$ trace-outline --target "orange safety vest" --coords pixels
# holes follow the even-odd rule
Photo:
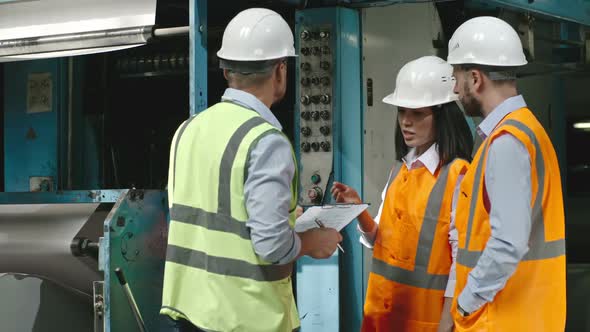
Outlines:
[[[561,181],[557,158],[551,142],[543,127],[528,108],[522,108],[511,113],[504,118],[490,136],[481,145],[462,183],[457,208],[456,225],[459,235],[459,248],[456,271],[457,275],[455,301],[451,310],[454,317],[456,331],[487,331],[549,332],[564,331],[566,318],[566,272],[564,211],[562,197]],[[531,201],[532,227],[529,242],[529,250],[503,288],[493,300],[465,318],[457,312],[457,297],[466,286],[468,275],[475,266],[491,234],[488,205],[484,201],[484,188],[485,166],[489,147],[495,138],[507,133],[511,134],[525,146],[530,156],[532,193]]]
[[[362,327],[362,331],[428,332],[437,330],[443,308],[444,296],[451,264],[451,249],[448,241],[452,196],[457,183],[458,176],[466,171],[468,161],[458,159],[438,169],[433,176],[426,167],[410,170],[404,164],[396,163],[392,169],[374,246],[372,268],[369,278]]]

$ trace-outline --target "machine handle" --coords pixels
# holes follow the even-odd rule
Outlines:
[[[127,282],[122,270],[118,267],[115,269],[115,273],[118,279],[121,286],[125,286],[127,283]]]
[[[120,267],[115,268],[115,273],[123,289],[125,295],[131,308],[139,328],[140,332],[147,332],[145,325],[136,302],[122,270]]]

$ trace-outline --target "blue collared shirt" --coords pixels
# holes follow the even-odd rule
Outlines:
[[[293,261],[299,253],[301,246],[301,240],[289,224],[289,213],[292,195],[291,190],[292,181],[295,171],[295,165],[293,161],[291,144],[285,136],[278,134],[270,134],[261,138],[251,152],[248,164],[248,173],[244,186],[245,203],[249,218],[246,224],[251,230],[251,239],[255,252],[264,260],[279,264],[284,264]],[[228,88],[222,97],[222,101],[229,101],[255,111],[264,119],[278,129],[282,131],[282,126],[268,107],[253,95],[236,89]]]
[[[491,235],[482,254],[475,267],[469,274],[466,286],[459,296],[458,301],[461,308],[469,313],[477,310],[487,302],[491,302],[499,291],[503,289],[506,283],[515,271],[519,262],[528,250],[528,242],[531,230],[531,172],[530,157],[528,151],[522,143],[509,133],[496,138],[490,146],[488,151],[485,172],[485,184],[490,204],[490,215]],[[477,132],[484,140],[491,135],[504,117],[514,111],[527,106],[523,96],[518,95],[507,99],[493,110],[481,123],[477,128]]]

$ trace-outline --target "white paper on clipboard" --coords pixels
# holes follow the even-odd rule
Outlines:
[[[337,204],[333,205],[314,206],[310,207],[296,220],[295,229],[296,232],[302,232],[312,228],[318,228],[317,220],[321,221],[326,228],[333,228],[340,231],[359,215],[363,211],[368,208],[369,204]]]

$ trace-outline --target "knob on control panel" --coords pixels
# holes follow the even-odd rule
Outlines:
[[[325,94],[320,97],[320,101],[324,104],[329,104],[331,100],[331,99],[330,95],[326,94]]]
[[[320,61],[320,68],[324,70],[328,70],[330,67],[330,63],[326,61],[322,61],[321,63]]]
[[[301,31],[300,35],[301,39],[306,40],[307,40],[311,38],[311,35],[309,31],[305,30]]]
[[[328,136],[330,133],[330,127],[328,126],[322,126],[321,128],[320,126],[320,131],[324,136]]]
[[[307,127],[302,127],[301,130],[301,134],[306,137],[311,135],[311,128]]]
[[[301,70],[305,71],[309,71],[311,68],[311,64],[307,62],[302,62],[300,65]]]
[[[313,187],[313,188],[308,190],[307,194],[309,199],[315,204],[321,203],[323,197],[323,193],[320,187]]]
[[[311,145],[312,150],[317,152],[318,150],[319,152],[320,144],[317,142],[312,142]]]
[[[307,120],[311,119],[310,118],[310,112],[308,111],[303,111],[305,112],[301,112],[301,115],[302,119]]]
[[[330,113],[326,110],[320,112],[320,117],[324,120],[328,120],[330,117]]]
[[[301,144],[301,150],[304,152],[309,152],[310,150],[310,143],[306,142],[302,143]]]
[[[322,142],[320,145],[323,151],[330,151],[330,143],[328,142]]]
[[[309,96],[308,95],[304,95],[302,96],[301,96],[300,100],[302,104],[306,105],[310,104],[311,100]]]
[[[301,85],[305,86],[309,86],[311,82],[310,78],[306,77],[305,77],[301,79]]]
[[[315,111],[311,112],[311,118],[316,121],[319,120],[320,114],[320,112],[318,111]]]

